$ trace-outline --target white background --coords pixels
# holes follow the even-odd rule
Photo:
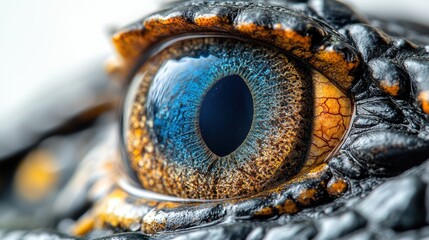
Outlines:
[[[49,89],[64,87],[61,81],[64,73],[74,74],[73,72],[101,55],[108,55],[111,51],[109,40],[109,29],[122,26],[142,17],[146,14],[155,10],[160,3],[159,1],[137,0],[89,0],[0,0],[0,125],[4,120],[13,118],[11,114],[30,103],[37,104],[37,99]],[[379,16],[393,16],[415,20],[424,23],[429,23],[429,1],[423,0],[347,0],[364,12]]]

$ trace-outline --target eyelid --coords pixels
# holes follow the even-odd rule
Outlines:
[[[119,70],[124,74],[129,73],[141,57],[154,45],[167,39],[185,34],[197,33],[223,33],[262,41],[286,51],[314,68],[333,81],[338,86],[347,92],[350,88],[359,70],[361,61],[356,49],[343,40],[342,36],[330,29],[320,25],[314,20],[304,15],[285,8],[277,7],[273,10],[260,5],[248,3],[194,3],[151,15],[143,20],[128,27],[115,34],[112,39],[115,48],[119,56],[118,62],[122,63]]]

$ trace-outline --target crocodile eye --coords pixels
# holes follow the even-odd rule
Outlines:
[[[361,65],[359,54],[339,33],[301,12],[281,7],[271,7],[245,2],[201,2],[180,4],[173,8],[151,15],[113,35],[113,44],[118,54],[114,71],[129,76],[129,87],[123,104],[121,121],[122,162],[126,169],[125,178],[119,177],[118,186],[96,204],[90,214],[80,220],[74,230],[78,235],[87,232],[90,225],[96,228],[110,227],[148,233],[186,229],[217,222],[269,217],[295,213],[304,207],[313,206],[339,196],[347,190],[347,182],[332,171],[326,162],[337,159],[329,157],[338,148],[349,127],[353,111],[351,92],[352,83],[360,73]]]
[[[263,44],[225,36],[199,37],[195,38],[191,36],[184,39],[172,40],[153,50],[157,53],[144,61],[133,80],[125,103],[123,127],[126,162],[143,189],[177,197],[197,199],[218,199],[248,196],[276,186],[280,182],[290,179],[299,172],[323,162],[339,143],[349,124],[352,110],[351,101],[340,89],[318,72],[292,58],[284,51]]]

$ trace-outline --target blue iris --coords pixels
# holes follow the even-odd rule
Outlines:
[[[275,58],[263,48],[259,49],[247,49],[248,45],[225,41],[224,44],[206,44],[197,49],[175,58],[169,59],[162,63],[152,81],[147,97],[146,107],[147,111],[147,120],[152,140],[157,147],[157,151],[169,161],[204,171],[208,169],[215,163],[220,165],[249,161],[254,156],[260,156],[261,139],[265,139],[267,135],[273,134],[274,127],[277,123],[270,120],[270,116],[282,105],[281,101],[287,98],[288,93],[283,91],[280,85],[282,77],[278,71],[272,69],[272,65],[277,63],[266,60]]]

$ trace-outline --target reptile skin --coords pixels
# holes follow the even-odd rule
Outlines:
[[[284,214],[258,215],[253,210],[260,206],[270,206],[270,199],[257,199],[244,204],[202,205],[190,210],[185,208],[187,215],[192,214],[193,223],[186,214],[180,215],[179,210],[174,209],[169,213],[171,217],[170,224],[181,230],[149,233],[132,232],[127,228],[109,226],[89,232],[83,239],[279,239],[392,239],[429,237],[429,187],[429,123],[429,28],[408,23],[384,21],[360,15],[343,3],[331,0],[289,1],[272,0],[258,1],[207,2],[199,1],[187,1],[175,3],[168,7],[174,9],[159,13],[164,19],[171,15],[180,15],[191,21],[197,16],[212,11],[234,21],[238,16],[265,26],[271,26],[282,17],[291,15],[288,28],[312,39],[311,52],[317,52],[316,47],[326,44],[347,61],[356,58],[361,63],[351,71],[349,94],[353,99],[355,108],[354,117],[348,133],[335,155],[331,156],[323,171],[314,179],[307,180],[282,192],[282,197],[300,203],[294,195],[298,188],[317,189],[319,194],[307,204],[301,203],[299,212]],[[56,231],[44,230],[19,231],[13,230],[0,230],[0,238],[56,239],[71,236]],[[346,183],[346,189],[337,196],[329,193],[329,184],[340,180]],[[85,128],[93,132],[102,130],[111,131],[110,124],[89,124],[85,121]],[[61,216],[75,219],[82,215],[82,205],[77,205]],[[321,67],[320,71],[329,76],[340,84],[349,81],[338,77],[342,75]],[[10,163],[11,159],[19,159],[22,154],[0,162],[2,169],[14,169],[15,165]],[[141,20],[122,31],[138,30],[142,32],[144,28]],[[68,132],[74,132],[76,125],[69,122]],[[57,226],[61,219],[53,219],[49,226]],[[105,107],[94,115],[99,116],[101,112],[110,111],[111,107]],[[49,136],[55,135],[58,131],[50,131]],[[320,31],[309,29],[310,24]],[[278,17],[277,13],[284,13],[284,16]],[[262,14],[254,14],[255,9]],[[308,20],[306,25],[301,23]]]

